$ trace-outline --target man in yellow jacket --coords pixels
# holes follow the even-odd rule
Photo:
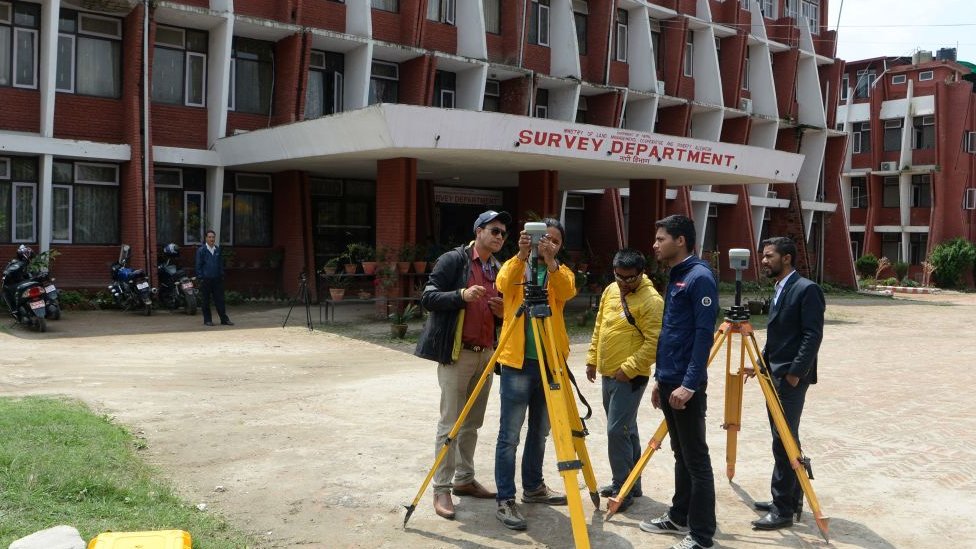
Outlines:
[[[496,289],[503,294],[505,315],[502,333],[506,333],[511,323],[515,324],[496,361],[501,365],[500,396],[501,400],[500,421],[495,460],[496,499],[498,504],[496,516],[506,527],[515,530],[526,530],[527,523],[515,498],[515,460],[521,430],[528,412],[528,426],[521,466],[523,502],[565,506],[566,496],[553,491],[545,484],[542,471],[546,441],[550,428],[542,378],[531,323],[526,322],[526,315],[514,316],[524,300],[524,284],[529,280],[531,237],[523,230],[520,235],[518,254],[503,265],[495,281]],[[576,294],[574,273],[555,259],[565,237],[565,231],[559,221],[548,218],[543,220],[548,230],[537,245],[539,260],[536,283],[546,288],[552,314],[551,325],[559,354],[565,359],[569,353],[569,342],[563,314],[564,304]]]
[[[661,330],[664,304],[662,298],[644,272],[646,261],[641,252],[631,249],[622,249],[614,256],[613,267],[616,282],[608,285],[603,293],[587,358],[586,376],[593,383],[599,375],[602,379],[602,401],[607,417],[608,453],[612,474],[612,484],[601,488],[601,496],[608,497],[616,495],[634,467],[642,452],[637,423],[637,412],[651,373],[651,365],[655,362],[658,339]],[[627,497],[620,505],[620,512],[630,506],[634,498],[642,495],[641,479],[637,479]]]

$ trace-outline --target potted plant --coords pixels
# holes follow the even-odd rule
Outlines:
[[[388,316],[391,322],[391,332],[394,337],[401,339],[405,337],[407,328],[407,320],[414,317],[419,310],[416,304],[410,303],[401,308],[394,305],[392,311]]]
[[[398,281],[398,276],[395,268],[388,265],[386,265],[378,269],[377,274],[374,280],[374,287],[375,285],[377,295],[387,295],[391,289],[395,287]]]
[[[324,275],[333,275],[338,272],[341,264],[341,256],[337,256],[328,260],[325,264],[322,270]]]
[[[379,264],[379,268],[388,267],[395,270],[396,266],[396,250],[385,245],[380,245],[376,251],[376,260]]]
[[[374,248],[365,243],[352,243],[347,246],[347,253],[352,263],[362,263],[364,274],[370,275],[375,273],[377,267],[376,258],[376,253]]]
[[[326,277],[329,288],[330,296],[333,301],[341,301],[344,297],[345,292],[351,282],[351,278],[347,275],[343,273],[337,273]]]
[[[397,271],[401,274],[406,274],[410,271],[411,264],[415,256],[415,247],[409,243],[405,243],[402,248],[401,247],[398,254]]]

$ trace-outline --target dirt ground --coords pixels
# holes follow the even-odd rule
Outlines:
[[[494,502],[457,497],[458,520],[449,522],[434,515],[429,488],[405,531],[403,504],[410,503],[432,462],[438,393],[434,364],[412,357],[407,346],[381,346],[319,331],[309,333],[295,318],[282,330],[285,309],[231,309],[236,326],[203,329],[200,319],[165,312],[148,318],[115,311],[68,313],[44,335],[14,327],[0,331],[0,396],[62,394],[78,398],[127,425],[149,442],[145,456],[175,482],[191,503],[202,503],[258,537],[260,547],[421,547],[426,548],[573,547],[567,508],[526,505],[529,529],[521,534],[504,529],[494,517]],[[911,299],[831,298],[824,345],[820,355],[820,382],[809,391],[801,434],[816,475],[814,486],[824,511],[831,517],[831,545],[840,548],[976,547],[976,417],[972,389],[976,384],[976,353],[973,343],[976,295],[945,294]],[[721,428],[723,380],[717,365],[711,373],[709,439],[716,475],[718,547],[824,547],[809,512],[792,530],[752,532],[752,500],[767,499],[771,461],[768,429],[758,384],[747,384],[735,482],[725,479],[725,433]],[[592,547],[666,547],[678,539],[641,533],[637,522],[665,512],[672,493],[672,455],[667,448],[653,457],[644,475],[644,496],[629,510],[606,523],[583,495]],[[493,456],[499,416],[496,384],[476,457],[479,480],[493,487]],[[604,412],[597,408],[589,425],[588,447],[599,483],[609,481]],[[640,414],[641,438],[647,439],[662,417],[646,401]],[[582,377],[585,343],[574,344],[569,364]],[[545,471],[552,486],[561,489],[550,442]],[[590,403],[599,403],[598,385],[582,384]]]

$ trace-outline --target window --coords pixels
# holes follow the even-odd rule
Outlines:
[[[372,8],[387,11],[394,12],[398,12],[398,0],[371,0],[371,4]]]
[[[856,259],[860,257],[859,250],[860,250],[861,242],[857,240],[853,232],[851,235],[851,247],[852,257]],[[864,233],[859,233],[862,234]]]
[[[841,79],[840,98],[841,101],[845,101],[848,99],[849,89],[850,84],[849,81],[849,74],[843,74]]]
[[[855,87],[855,99],[860,98],[866,98],[870,96],[870,88],[875,79],[875,70],[857,70],[857,81]]]
[[[907,80],[907,76],[903,74],[899,74],[901,75],[893,75],[892,78],[891,83],[894,85],[900,85],[905,84]]]
[[[585,0],[573,0],[574,20],[578,46],[578,53],[581,55],[587,55],[587,17],[589,13],[588,8],[588,2]]]
[[[486,80],[483,104],[482,110],[492,112],[501,112],[500,95],[500,82],[496,80],[490,80]]]
[[[899,187],[899,178],[895,176],[884,177],[883,184],[882,207],[899,207],[900,202]]]
[[[310,52],[309,79],[306,94],[305,119],[312,119],[343,111],[344,95],[344,55],[340,53],[313,50]]]
[[[910,253],[909,263],[915,265],[919,265],[924,261],[927,256],[926,251],[927,253],[928,233],[910,233],[909,238],[909,255]]]
[[[236,178],[236,192],[233,196],[233,244],[240,246],[272,246],[272,217],[273,203],[271,191],[271,176],[264,174],[238,174]],[[258,191],[253,189],[263,188],[268,190]],[[259,179],[264,181],[259,184]]]
[[[662,58],[662,50],[664,46],[661,40],[661,28],[660,21],[652,18],[650,18],[651,37],[653,53],[657,70],[661,70]]]
[[[575,119],[575,123],[587,123],[587,113],[588,109],[586,96],[580,96],[578,104]]]
[[[911,189],[911,207],[916,208],[927,208],[931,207],[931,174],[918,174],[912,176]]]
[[[765,18],[776,19],[776,8],[777,2],[774,0],[760,0],[760,8],[761,12]]]
[[[868,207],[868,203],[867,184],[865,178],[852,178],[851,183],[851,209],[863,209]]]
[[[270,115],[271,107],[273,83],[274,43],[234,36],[232,49],[229,109],[244,113]]]
[[[810,30],[813,35],[818,35],[820,28],[820,0],[801,0],[801,14],[803,18],[807,20]]]
[[[567,194],[566,198],[565,213],[565,222],[566,240],[562,246],[567,250],[584,250],[585,244],[585,196],[577,194]]]
[[[853,123],[852,141],[853,145],[853,153],[866,153],[871,151],[870,123],[868,122]]]
[[[919,73],[919,81],[926,81],[933,80],[934,76],[934,72],[930,70],[928,71],[923,71]]]
[[[963,203],[964,209],[969,210],[976,209],[976,188],[971,187],[964,190],[964,199]]]
[[[369,104],[386,103],[394,103],[398,102],[398,90],[399,68],[398,64],[382,61],[374,60],[372,63],[372,69],[369,90]]]
[[[627,62],[628,34],[628,11],[621,9],[616,9],[616,33],[614,43],[614,58],[618,61]]]
[[[455,21],[456,0],[428,0],[427,19],[453,25]]]
[[[152,94],[153,101],[164,103],[205,107],[208,36],[208,32],[157,25],[153,55]]]
[[[901,238],[900,233],[886,233],[882,233],[882,257],[887,257],[892,263],[902,260],[901,245]]]
[[[745,54],[742,82],[742,90],[749,90],[750,82],[749,78],[750,66],[750,50],[747,46]]]
[[[38,167],[36,157],[12,157],[10,158],[0,158],[0,242],[10,243],[27,242],[37,242],[36,226]]]
[[[57,48],[56,79],[56,87],[58,91],[94,96],[117,98],[121,97],[121,55],[122,23],[120,19],[61,9],[58,27],[59,32]],[[182,74],[179,81],[181,87],[185,77]],[[200,79],[198,83],[202,86],[205,79]]]
[[[38,84],[38,41],[41,11],[41,5],[22,2],[0,2],[0,86],[9,86],[36,89]]]
[[[156,166],[153,168],[156,200],[156,213],[157,241],[161,246],[169,243],[198,244],[203,243],[203,233],[207,227],[205,211],[206,170],[197,168],[181,168]],[[223,240],[228,233],[221,232]]]
[[[119,166],[115,164],[54,160],[52,174],[53,185],[52,216],[53,223],[52,240],[61,243],[86,244],[118,244],[120,240],[120,217]]]
[[[451,109],[455,108],[456,80],[456,75],[452,72],[436,70],[433,105],[440,108]]]
[[[494,34],[501,34],[500,17],[500,0],[483,0],[484,17],[486,32]]]
[[[538,88],[536,93],[535,108],[535,118],[548,118],[548,107],[549,95],[547,89]]]
[[[796,19],[799,15],[798,5],[801,0],[786,0],[786,17],[790,17]]]
[[[976,153],[976,131],[966,131],[964,140],[965,148],[966,152],[971,153]]]
[[[688,77],[693,76],[693,65],[694,49],[693,34],[690,30],[687,34],[685,48],[683,64],[683,74]]]
[[[902,128],[902,119],[890,119],[888,120],[884,120],[884,143],[883,150],[887,152],[898,151],[901,149]]]
[[[913,149],[934,149],[935,145],[935,130],[934,126],[935,116],[922,116],[913,118]]]
[[[542,46],[549,46],[549,0],[532,0],[529,7],[529,22],[528,29],[529,33],[528,40],[530,44],[536,44]]]

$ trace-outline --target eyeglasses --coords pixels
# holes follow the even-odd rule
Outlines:
[[[642,275],[639,273],[635,275],[627,277],[624,277],[614,271],[614,276],[616,280],[624,283],[629,284],[634,282],[638,280]]]
[[[507,237],[507,231],[500,229],[496,227],[494,227],[490,229],[489,230],[492,236],[499,236],[499,235],[503,238]]]

